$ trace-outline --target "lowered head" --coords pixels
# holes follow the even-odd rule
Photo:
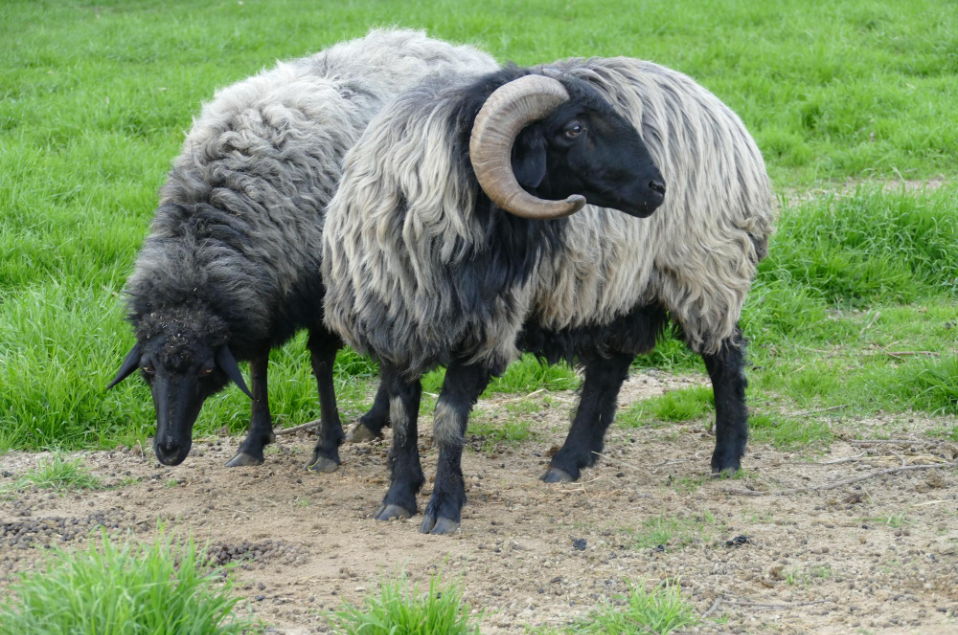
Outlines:
[[[108,389],[114,386],[138,369],[151,388],[157,423],[154,446],[157,459],[165,465],[174,466],[183,462],[191,449],[193,427],[204,402],[208,397],[222,389],[232,380],[248,395],[252,397],[227,343],[228,337],[225,323],[216,317],[182,309],[150,313],[136,325],[137,340]]]

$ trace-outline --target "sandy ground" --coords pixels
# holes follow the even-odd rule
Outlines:
[[[432,572],[443,570],[446,579],[462,576],[466,600],[485,611],[482,633],[525,633],[527,625],[561,627],[625,591],[627,580],[649,585],[676,578],[704,621],[688,633],[958,633],[958,472],[952,468],[896,473],[829,490],[770,496],[761,492],[820,486],[890,467],[958,460],[958,443],[927,441],[922,432],[956,422],[908,416],[829,422],[851,435],[825,452],[787,452],[752,443],[744,478],[720,481],[705,478],[713,442],[701,423],[611,431],[605,459],[575,484],[545,485],[537,479],[547,466],[549,449],[563,441],[575,395],[539,393],[528,398],[541,403],[540,411],[525,415],[536,434],[529,441],[464,454],[468,501],[460,532],[452,537],[422,536],[418,532],[419,521],[380,523],[370,519],[386,489],[385,441],[343,447],[343,467],[331,476],[304,472],[313,441],[308,435],[280,437],[261,468],[223,468],[239,440],[233,437],[200,442],[182,467],[161,468],[148,448],[83,454],[89,468],[115,489],[54,494],[32,490],[0,501],[0,592],[17,572],[34,566],[43,544],[77,545],[99,525],[149,538],[159,517],[174,522],[177,529],[211,541],[222,560],[234,558],[229,549],[254,558],[237,568],[238,589],[257,616],[274,625],[274,633],[327,632],[326,611],[359,600],[401,569],[424,585]],[[623,391],[622,404],[704,380],[649,371],[632,377]],[[0,458],[1,486],[36,465],[41,454],[10,453]],[[642,546],[656,518],[678,529],[664,545]],[[427,479],[435,472],[436,453],[427,435],[420,439]],[[494,420],[515,397],[481,402],[482,415]],[[910,439],[895,443],[851,443],[852,434]],[[419,500],[424,508],[432,487],[428,481]],[[583,551],[572,544],[585,539]]]

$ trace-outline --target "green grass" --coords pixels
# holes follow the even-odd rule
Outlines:
[[[712,538],[716,523],[714,516],[709,510],[705,510],[702,514],[693,516],[669,516],[661,515],[644,520],[641,527],[630,532],[634,535],[634,548],[641,549],[652,549],[662,546],[669,550],[680,549],[691,544],[696,540],[708,541]]]
[[[954,294],[958,287],[958,269],[949,263],[958,262],[958,217],[955,213],[955,196],[920,193],[914,195],[888,194],[872,188],[863,188],[854,196],[822,198],[812,203],[786,207],[777,225],[777,235],[767,259],[761,263],[762,283],[773,287],[780,283],[804,289],[811,295],[834,305],[852,306],[877,303],[910,303],[936,293]]]
[[[513,445],[530,439],[534,436],[527,420],[510,418],[504,421],[487,421],[475,416],[469,426],[467,436],[474,441],[481,440],[481,451],[493,451],[501,444]]]
[[[923,178],[958,175],[958,82],[958,12],[935,0],[839,0],[829,3],[677,0],[667,4],[590,0],[561,4],[538,0],[404,2],[369,0],[321,5],[301,0],[235,2],[22,0],[4,3],[0,34],[6,44],[0,63],[0,450],[98,448],[141,443],[154,432],[152,402],[144,383],[135,377],[108,393],[103,390],[134,340],[120,308],[120,293],[156,206],[156,193],[201,102],[210,99],[215,89],[254,74],[279,58],[297,57],[383,24],[424,27],[437,37],[480,44],[499,58],[531,63],[573,55],[631,55],[651,59],[692,75],[740,114],[762,149],[778,192],[843,182],[847,179]],[[958,191],[949,187],[917,195],[866,189],[851,197],[816,199],[787,205],[743,315],[742,325],[751,341],[750,402],[758,414],[846,405],[849,413],[916,409],[932,413],[958,413],[955,313],[958,299]],[[303,335],[271,356],[270,399],[278,425],[300,423],[320,416]],[[568,366],[544,367],[528,356],[490,384],[487,394],[577,389],[580,380]],[[337,357],[337,393],[344,418],[353,418],[369,407],[377,366],[346,350]],[[197,437],[225,426],[236,433],[248,425],[249,401],[232,387],[207,401],[196,426]],[[707,417],[702,396],[673,395],[632,414],[635,423]],[[702,373],[702,361],[671,336],[636,362],[636,366]],[[443,375],[440,370],[426,378],[423,389],[437,395]],[[892,357],[882,351],[929,351],[937,356]],[[770,435],[786,435],[783,426],[764,426]]]
[[[834,436],[828,424],[817,420],[811,420],[805,417],[799,418],[775,417],[764,414],[757,414],[749,419],[751,440],[759,442],[767,442],[781,449],[810,449],[816,446],[826,449],[829,443],[833,440]]]
[[[13,489],[22,490],[32,487],[64,493],[71,490],[88,489],[99,489],[103,487],[102,483],[84,467],[82,459],[68,460],[64,456],[56,455],[48,460],[41,460],[36,468],[30,470],[16,480]]]
[[[686,493],[693,493],[706,484],[715,482],[716,478],[705,474],[699,474],[695,475],[688,475],[682,476],[676,479],[669,474],[667,484]],[[746,480],[753,477],[755,474],[747,469],[741,469],[732,474],[725,472],[721,473],[717,478],[719,480]]]
[[[617,416],[619,424],[627,428],[634,428],[652,425],[654,421],[665,422],[677,422],[697,419],[714,411],[714,396],[711,386],[700,386],[691,388],[670,391],[660,396],[649,398],[638,402],[620,412]]]
[[[439,575],[431,578],[428,591],[423,592],[404,577],[391,581],[382,581],[378,594],[368,595],[363,606],[346,605],[330,619],[337,635],[479,635],[477,623],[482,617],[470,615],[471,607],[463,601],[461,588],[456,585],[443,585]]]
[[[624,603],[615,604],[607,603],[591,611],[588,616],[565,632],[576,634],[627,635],[666,635],[680,629],[696,625],[699,621],[692,607],[681,594],[680,586],[675,583],[663,583],[647,591],[642,584],[630,584],[629,594],[624,598]]]
[[[220,578],[221,570],[208,564],[203,551],[192,542],[178,543],[172,537],[161,534],[152,544],[142,545],[131,538],[116,543],[104,534],[99,543],[77,552],[55,551],[43,568],[24,574],[0,604],[0,635],[73,635],[79,633],[95,633],[99,635],[125,635],[131,633],[149,633],[159,635],[225,635],[256,632],[248,621],[235,618],[232,613],[238,601],[231,593],[231,582]]]

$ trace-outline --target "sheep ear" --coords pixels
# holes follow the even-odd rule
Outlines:
[[[537,188],[543,181],[546,171],[546,143],[544,138],[541,134],[528,131],[519,135],[512,150],[512,166],[516,179],[522,187],[528,190]]]
[[[140,361],[142,354],[142,343],[136,343],[124,360],[119,370],[111,383],[108,385],[107,390],[111,389],[130,375],[139,367]]]
[[[252,399],[253,397],[245,382],[237,362],[230,351],[227,345],[224,344],[216,353],[215,360],[217,364],[244,393]]]

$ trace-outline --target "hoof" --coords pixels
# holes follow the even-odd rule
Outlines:
[[[399,505],[391,504],[383,504],[374,516],[374,519],[382,521],[387,521],[395,519],[400,520],[404,520],[410,518],[412,514],[407,510]]]
[[[318,457],[306,465],[307,470],[319,473],[332,473],[338,470],[340,466],[339,463],[326,457]]]
[[[357,443],[369,441],[383,437],[381,433],[377,434],[373,432],[361,422],[357,422],[351,427],[346,436],[345,441],[351,443]]]
[[[436,535],[447,535],[456,532],[460,526],[459,522],[448,518],[440,517],[436,519],[430,516],[426,516],[420,528],[421,533]]]
[[[565,483],[574,482],[576,479],[566,472],[558,468],[552,467],[541,477],[541,480],[547,483]]]
[[[264,459],[258,459],[244,452],[239,452],[224,465],[227,467],[247,467],[260,465],[264,463]]]

